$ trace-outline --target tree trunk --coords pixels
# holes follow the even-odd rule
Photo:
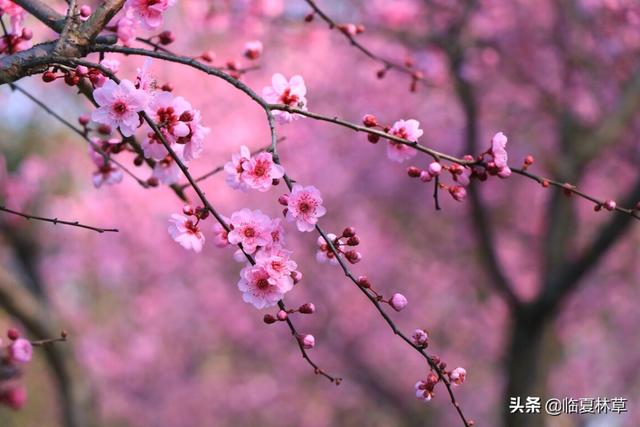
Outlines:
[[[503,401],[503,423],[505,427],[544,427],[549,417],[545,412],[544,405],[547,397],[546,390],[548,374],[557,349],[555,335],[553,331],[553,314],[548,312],[543,314],[532,305],[521,306],[514,312],[512,325],[510,345],[507,356],[507,384]],[[540,398],[539,413],[526,413],[527,396]],[[525,405],[525,413],[511,413],[510,404],[511,399],[520,397],[520,405]]]

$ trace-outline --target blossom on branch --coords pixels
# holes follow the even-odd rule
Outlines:
[[[281,73],[277,73],[272,76],[272,85],[263,89],[263,97],[268,103],[275,104],[283,104],[294,108],[298,108],[306,111],[307,107],[306,92],[306,88],[303,77],[299,75],[294,76],[288,81]],[[273,111],[273,115],[276,116],[281,123],[286,123],[304,116],[283,111]]]
[[[171,6],[175,3],[175,0],[127,0],[126,7],[133,11],[133,15],[137,18],[145,29],[151,30],[156,29],[162,25],[163,19],[163,13]]]
[[[109,79],[103,86],[94,90],[93,95],[96,102],[100,107],[92,112],[92,120],[96,122],[114,127],[118,127],[125,137],[132,136],[140,125],[139,113],[143,111],[147,106],[149,99],[148,94],[144,91],[136,88],[130,80],[123,80],[118,84]]]
[[[197,254],[201,251],[205,242],[205,238],[198,225],[198,222],[179,214],[172,214],[168,231],[172,238],[183,247],[186,249],[195,251]]]
[[[319,190],[313,186],[308,186],[304,187],[299,184],[294,184],[292,191],[288,198],[286,218],[290,221],[295,221],[299,231],[304,232],[313,231],[319,218],[326,214],[326,210],[322,205],[323,201]]]
[[[418,138],[423,135],[423,130],[419,128],[420,124],[417,120],[412,119],[408,120],[400,120],[395,122],[389,132],[391,134],[397,137],[413,142],[417,142]],[[415,156],[417,152],[415,149],[405,144],[394,141],[388,141],[387,150],[387,156],[392,160],[398,162],[403,162]]]
[[[271,238],[270,229],[271,223],[271,219],[259,210],[252,211],[246,208],[232,214],[230,221],[230,225],[232,229],[227,238],[230,243],[235,244],[241,244],[244,251],[249,254],[255,253],[258,247],[264,247],[271,243]]]
[[[271,274],[265,265],[258,264],[254,266],[249,265],[241,270],[238,285],[239,290],[243,293],[243,300],[248,303],[259,309],[266,307],[274,306],[285,294],[293,288],[293,280],[288,276],[281,275],[275,276]]]

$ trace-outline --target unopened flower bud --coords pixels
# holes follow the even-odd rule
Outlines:
[[[268,324],[272,324],[276,322],[277,321],[275,317],[273,315],[269,314],[265,314],[263,318],[264,323]]]
[[[315,307],[313,303],[307,303],[299,307],[299,312],[305,314],[311,314],[315,313]]]
[[[429,174],[434,177],[440,175],[440,174],[442,170],[442,165],[438,162],[433,162],[429,165],[428,170]]]
[[[307,334],[305,335],[298,335],[297,337],[300,343],[305,350],[307,350],[312,349],[315,345],[315,339],[313,335]]]
[[[408,302],[405,296],[399,293],[395,293],[391,298],[389,301],[389,305],[398,312],[402,310],[407,306]]]
[[[374,127],[378,125],[377,120],[375,116],[370,114],[366,114],[362,119],[364,126],[369,127]]]
[[[363,276],[359,276],[357,281],[359,286],[363,288],[367,289],[371,287],[371,284],[369,280],[366,276],[362,275]]]
[[[418,168],[414,166],[411,166],[407,168],[407,173],[409,177],[416,178],[420,176],[421,172],[422,171]]]
[[[280,321],[284,321],[288,318],[288,314],[286,311],[282,310],[279,310],[277,314],[277,319]]]

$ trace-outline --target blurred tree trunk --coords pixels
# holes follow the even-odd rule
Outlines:
[[[553,329],[553,315],[541,314],[533,305],[525,305],[513,314],[506,364],[507,382],[502,404],[503,422],[504,427],[543,427],[547,418],[544,409],[544,403],[547,397],[547,379],[554,360],[554,355],[557,350],[555,335]],[[540,398],[541,407],[539,414],[516,413],[510,414],[510,399],[520,397],[520,405],[526,405],[528,396]]]
[[[56,382],[57,394],[62,418],[61,425],[68,427],[90,427],[95,425],[91,418],[92,394],[87,382],[81,374],[74,357],[70,341],[45,346],[36,350],[36,354],[43,350],[49,367]],[[22,323],[31,337],[38,339],[54,338],[60,335],[59,322],[54,319],[50,311],[41,300],[36,297],[11,275],[0,267],[0,307]]]

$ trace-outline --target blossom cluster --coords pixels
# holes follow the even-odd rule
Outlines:
[[[165,13],[169,7],[175,4],[176,0],[127,0],[124,10],[124,14],[118,21],[114,29],[118,36],[119,40],[126,44],[135,39],[138,25],[140,25],[147,30],[153,30],[158,28],[162,25]]]
[[[9,343],[5,346],[1,339],[0,342],[0,403],[14,409],[21,409],[27,400],[27,393],[25,388],[19,380],[22,373],[20,368],[31,361],[33,349],[31,343],[26,339],[21,337],[18,331],[13,328],[9,328],[7,335],[9,339]]]

